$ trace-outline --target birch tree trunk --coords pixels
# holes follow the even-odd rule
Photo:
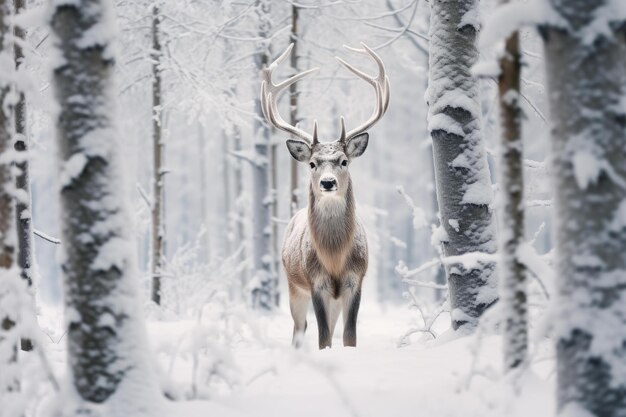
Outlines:
[[[223,181],[222,186],[223,190],[222,214],[222,218],[226,220],[230,218],[232,210],[231,204],[232,200],[231,194],[232,190],[231,182],[230,149],[230,137],[223,129],[222,134],[222,177]],[[232,252],[232,235],[229,221],[222,221],[220,225],[224,239],[224,243],[225,251],[224,256],[230,256]]]
[[[231,220],[231,228],[235,234],[236,246],[241,252],[239,258],[240,262],[247,262],[249,250],[246,239],[244,221],[246,214],[246,199],[244,193],[244,181],[242,160],[235,158],[233,160],[234,200],[234,209]],[[235,153],[242,151],[242,141],[241,132],[238,126],[234,126],[233,137],[233,149]],[[248,283],[248,274],[249,268],[242,268],[240,275],[242,294]]]
[[[152,52],[151,56],[152,62],[152,106],[153,166],[152,219],[151,241],[152,283],[151,300],[160,306],[161,300],[161,277],[163,265],[165,242],[164,203],[164,172],[163,168],[164,160],[164,144],[162,136],[161,81],[161,44],[159,36],[160,17],[158,4],[154,3],[153,7],[152,26]]]
[[[429,130],[432,137],[438,202],[442,226],[446,233],[442,243],[444,256],[453,256],[476,252],[491,254],[496,251],[495,224],[490,206],[492,199],[491,184],[480,127],[480,106],[477,80],[471,75],[471,67],[477,61],[478,53],[475,45],[478,21],[477,0],[431,0],[430,44],[429,105]],[[454,329],[475,325],[479,316],[497,300],[496,280],[493,262],[481,262],[476,268],[466,268],[460,263],[446,265],[452,312],[452,325]]]
[[[11,171],[11,159],[6,157],[11,148],[12,142],[10,115],[5,106],[0,106],[0,155],[4,156],[0,161],[0,370],[0,402],[8,401],[19,389],[19,382],[16,363],[17,359],[17,344],[19,340],[16,336],[16,327],[19,305],[16,301],[17,278],[18,272],[15,268],[16,239],[15,232],[14,196],[12,192],[14,181]],[[8,19],[10,12],[9,0],[0,0],[0,57],[10,62],[10,53],[7,49],[7,37],[9,29]],[[10,91],[9,78],[4,74],[0,74],[0,103],[4,103]]]
[[[520,96],[520,84],[521,64],[518,32],[515,32],[506,39],[504,55],[500,61],[501,71],[498,84],[501,126],[499,170],[500,197],[499,262],[498,269],[500,280],[500,303],[502,303],[504,328],[504,361],[507,369],[516,368],[526,360],[528,346],[526,279],[525,267],[518,257],[519,246],[524,242],[523,157],[523,146],[521,133],[522,111],[519,100]]]
[[[271,168],[270,141],[270,130],[264,119],[261,108],[260,97],[255,98],[255,111],[257,115],[255,119],[253,132],[254,162],[252,166],[253,179],[252,194],[253,216],[253,271],[252,305],[257,308],[270,310],[279,304],[277,275],[274,266],[274,257],[272,239],[272,196],[270,172]],[[270,0],[257,0],[257,17],[259,21],[259,36],[264,39],[270,35],[271,26],[270,5]],[[262,69],[270,63],[269,51],[265,49],[255,55],[254,59],[257,72],[260,75]]]
[[[120,136],[113,119],[115,90],[112,84],[115,58],[111,46],[114,29],[112,5],[106,0],[78,0],[73,2],[55,1],[52,8],[51,27],[57,41],[58,64],[54,69],[54,88],[60,111],[56,121],[59,168],[61,215],[64,255],[62,264],[66,310],[69,377],[68,382],[72,384],[71,392],[81,401],[67,403],[67,415],[159,415],[159,393],[146,354],[145,332],[138,316],[139,305],[134,248],[127,203],[124,199],[122,172],[119,163]]]
[[[550,4],[565,23],[564,27],[543,27],[543,31],[552,126],[551,144],[557,257],[556,262],[558,295],[557,326],[557,366],[558,406],[560,410],[582,408],[597,417],[626,416],[626,160],[626,111],[624,104],[626,85],[626,42],[623,30],[618,34],[616,25],[602,25],[601,16],[607,16],[607,0],[551,0]]]
[[[14,147],[15,151],[23,154],[17,158],[15,165],[18,171],[15,179],[17,192],[15,209],[16,215],[18,252],[17,263],[22,277],[31,288],[33,282],[32,257],[32,198],[29,174],[28,140],[26,124],[26,107],[25,96],[18,85],[18,100],[14,109],[14,126],[15,134]],[[14,57],[16,69],[19,71],[24,59],[23,51],[20,43],[25,37],[24,29],[15,25],[14,35],[17,40],[14,44]],[[14,9],[17,14],[25,9],[25,0],[14,0]],[[27,351],[32,350],[32,344],[30,340],[24,338],[21,342],[21,349]]]
[[[208,173],[207,172],[206,159],[207,154],[206,149],[206,139],[203,127],[201,123],[198,123],[197,150],[199,157],[199,170],[200,180],[199,182],[201,224],[205,227],[205,233],[202,239],[204,249],[202,252],[202,259],[208,263],[211,259],[210,225],[209,206],[207,196],[208,191],[207,186]]]

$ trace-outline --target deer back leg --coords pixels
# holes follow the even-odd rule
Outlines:
[[[344,323],[343,342],[344,346],[356,347],[357,339],[357,335],[356,326],[361,297],[361,292],[360,287],[348,287],[342,296],[343,306],[343,315]]]

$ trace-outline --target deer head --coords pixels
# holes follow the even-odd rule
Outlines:
[[[317,70],[316,68],[299,73],[277,84],[272,82],[272,73],[284,61],[288,58],[293,48],[293,44],[268,67],[264,69],[261,93],[261,102],[264,115],[271,125],[292,135],[294,139],[287,140],[287,148],[295,160],[310,165],[312,191],[318,196],[345,195],[350,184],[348,168],[352,160],[362,155],[367,148],[369,136],[367,130],[380,120],[388,108],[390,86],[383,62],[375,52],[362,43],[363,49],[356,49],[344,46],[347,50],[371,56],[378,66],[378,76],[370,76],[337,57],[338,61],[349,70],[372,86],[376,94],[376,104],[374,112],[369,119],[357,127],[347,132],[344,117],[340,117],[341,132],[338,140],[327,142],[319,142],[317,123],[315,120],[312,134],[307,133],[297,126],[293,126],[283,120],[278,111],[277,101],[281,93],[294,83]]]

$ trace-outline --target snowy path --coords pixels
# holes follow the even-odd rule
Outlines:
[[[532,374],[523,376],[516,392],[508,385],[485,378],[501,363],[498,337],[485,338],[480,348],[481,353],[477,368],[479,374],[473,378],[468,390],[467,382],[472,362],[471,348],[474,344],[473,339],[466,338],[436,345],[418,341],[407,347],[397,348],[397,340],[409,327],[415,313],[404,309],[382,312],[374,309],[364,311],[359,320],[359,348],[341,348],[341,330],[338,326],[333,345],[338,347],[319,352],[316,348],[316,330],[313,315],[309,315],[310,328],[307,333],[305,349],[297,352],[290,348],[291,320],[287,312],[280,312],[276,316],[258,318],[261,337],[271,343],[241,343],[231,351],[233,361],[239,369],[236,387],[215,395],[215,388],[209,400],[170,403],[169,415],[190,417],[211,416],[227,417],[258,416],[364,416],[464,416],[552,416],[552,385],[550,362],[542,372],[549,377],[549,382]],[[157,352],[182,337],[182,332],[189,331],[193,324],[153,322],[149,325],[150,337]],[[183,356],[172,369],[170,377],[175,379],[177,384],[189,384],[191,372],[190,359]],[[165,355],[160,355],[164,369],[169,369]]]

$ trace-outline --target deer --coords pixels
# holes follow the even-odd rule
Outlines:
[[[292,344],[296,349],[301,346],[307,326],[306,317],[311,301],[317,322],[319,349],[330,348],[339,313],[343,314],[343,347],[356,347],[357,341],[356,325],[361,299],[362,283],[368,267],[368,250],[365,229],[355,213],[356,206],[353,187],[349,171],[350,163],[365,152],[369,139],[368,130],[382,118],[388,108],[390,85],[382,59],[371,49],[361,42],[363,49],[344,47],[351,51],[372,57],[378,68],[378,76],[371,76],[337,57],[338,62],[374,88],[376,99],[374,112],[367,121],[347,132],[344,117],[340,117],[340,135],[338,140],[325,142],[319,141],[317,120],[314,120],[312,134],[284,121],[278,111],[278,97],[291,85],[317,70],[313,68],[295,75],[277,84],[272,81],[273,72],[289,57],[293,48],[293,43],[276,60],[263,70],[263,79],[261,87],[261,105],[263,114],[270,125],[291,135],[286,144],[289,152],[296,161],[309,165],[310,171],[308,206],[295,213],[287,226],[282,248],[282,261],[288,282],[290,311],[294,322]]]

